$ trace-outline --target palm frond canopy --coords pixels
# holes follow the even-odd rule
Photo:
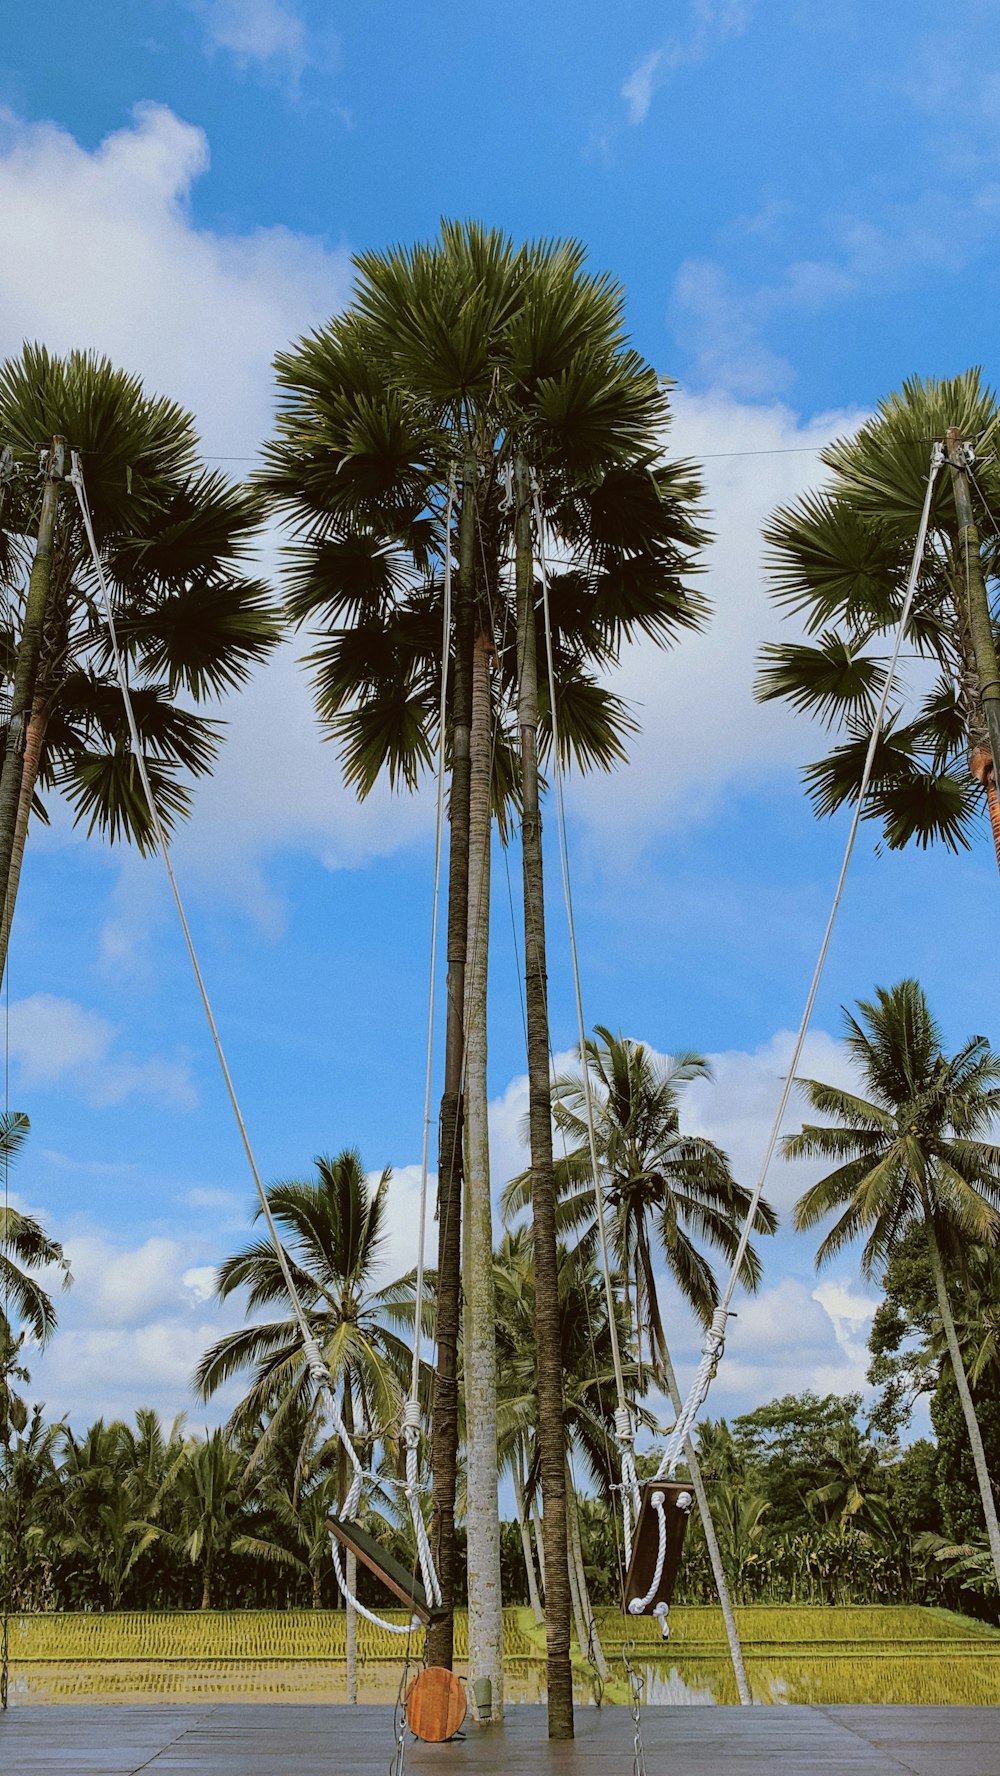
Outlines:
[[[665,1342],[654,1272],[661,1262],[700,1318],[707,1323],[719,1297],[718,1283],[702,1243],[732,1261],[751,1194],[734,1179],[725,1153],[709,1139],[681,1129],[681,1091],[686,1082],[710,1076],[707,1061],[693,1052],[662,1058],[641,1043],[598,1025],[585,1050],[599,1164],[616,1263],[633,1290],[635,1325],[650,1335],[655,1363],[661,1361]],[[596,1206],[586,1110],[586,1084],[582,1072],[564,1075],[553,1082],[553,1116],[564,1147],[556,1162],[559,1225],[564,1232],[576,1231],[590,1253],[596,1237]],[[523,1174],[508,1185],[503,1201],[505,1216],[518,1212],[528,1201],[531,1174]],[[761,1273],[759,1255],[751,1243],[740,1276],[745,1286],[756,1289]],[[756,1232],[771,1233],[777,1224],[773,1208],[762,1200],[753,1222]]]
[[[357,1149],[347,1149],[335,1156],[318,1156],[313,1177],[270,1184],[266,1193],[298,1294],[335,1385],[344,1394],[347,1428],[362,1422],[370,1439],[392,1439],[398,1430],[412,1353],[396,1329],[399,1285],[381,1285],[377,1276],[387,1231],[391,1172],[385,1170],[372,1190]],[[225,1260],[219,1269],[216,1286],[220,1300],[245,1290],[248,1312],[271,1306],[286,1310],[282,1318],[253,1323],[223,1337],[202,1356],[195,1383],[207,1399],[227,1380],[249,1369],[252,1383],[231,1420],[236,1431],[268,1421],[273,1435],[287,1417],[311,1408],[315,1389],[306,1364],[301,1332],[293,1313],[279,1259],[270,1238],[262,1236]]]
[[[803,1194],[795,1208],[795,1225],[804,1231],[836,1217],[818,1248],[817,1263],[824,1263],[855,1242],[863,1239],[862,1265],[866,1274],[880,1275],[911,1227],[930,1221],[940,1244],[952,1252],[960,1266],[969,1246],[996,1247],[1000,1241],[1000,1145],[992,1137],[1000,1110],[1000,1056],[978,1035],[950,1057],[943,1052],[940,1032],[917,981],[908,978],[844,1015],[845,1046],[863,1085],[857,1093],[812,1080],[799,1081],[811,1105],[831,1121],[808,1125],[782,1143],[785,1157],[833,1160],[834,1168]]]
[[[547,240],[518,248],[499,231],[445,221],[437,242],[359,256],[353,306],[276,360],[282,404],[259,484],[295,532],[287,551],[287,605],[293,622],[308,626],[316,705],[359,795],[367,795],[384,769],[397,786],[412,788],[435,753],[440,681],[440,589],[447,546],[442,524],[450,485],[476,508],[476,624],[492,638],[497,657],[495,802],[502,818],[511,789],[502,733],[513,682],[512,516],[502,501],[504,471],[519,453],[533,465],[558,562],[552,585],[559,713],[567,756],[585,768],[607,768],[622,758],[635,717],[600,680],[629,640],[645,634],[665,646],[707,621],[707,599],[693,582],[704,540],[698,475],[691,464],[668,461],[663,445],[670,412],[664,385],[627,345],[621,287],[587,271],[580,243]]]
[[[56,1328],[57,1314],[50,1294],[34,1272],[52,1267],[62,1271],[62,1286],[67,1289],[72,1281],[69,1263],[60,1244],[49,1235],[37,1218],[0,1201],[0,1345],[13,1349],[14,1332],[10,1321],[15,1315],[39,1344],[43,1344]],[[24,1144],[30,1130],[29,1118],[22,1112],[0,1112],[0,1167],[5,1177]]]
[[[764,528],[767,569],[775,605],[805,633],[801,639],[763,645],[756,688],[759,701],[782,700],[839,735],[838,744],[803,772],[817,814],[827,815],[858,794],[873,715],[884,684],[886,660],[901,610],[925,493],[932,445],[954,426],[978,446],[972,484],[973,509],[980,535],[980,562],[990,593],[997,593],[1000,487],[996,396],[975,369],[953,378],[906,381],[853,436],[836,440],[820,454],[830,477],[825,486],[776,511]],[[864,812],[878,826],[889,848],[942,843],[954,851],[968,846],[983,814],[982,779],[974,760],[986,737],[969,621],[966,571],[950,475],[940,474],[935,484],[927,546]]]
[[[19,644],[37,520],[39,443],[60,434],[81,459],[95,531],[154,784],[167,829],[190,808],[190,780],[211,770],[222,730],[185,706],[220,696],[242,684],[280,639],[281,620],[267,587],[247,572],[245,560],[260,528],[264,509],[259,491],[233,485],[201,464],[193,417],[170,400],[146,394],[139,380],[90,352],[54,357],[42,347],[27,344],[19,357],[0,364],[0,447],[10,446],[20,471],[5,491],[0,576],[8,619],[0,636],[0,673],[10,679]],[[51,579],[32,719],[39,733],[41,789],[62,791],[78,818],[110,839],[150,840],[148,816],[129,752],[96,576],[75,500],[64,485],[59,497]]]

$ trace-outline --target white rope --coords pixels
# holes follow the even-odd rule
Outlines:
[[[536,481],[532,475],[532,493],[542,591],[542,606],[547,668],[560,863],[572,967],[588,1141],[595,1196],[599,1243],[617,1399],[616,1436],[621,1451],[623,1526],[626,1563],[631,1559],[632,1517],[638,1518],[640,1495],[633,1455],[634,1431],[625,1387],[609,1253],[601,1174],[598,1159],[594,1113],[570,875],[563,778],[557,708],[556,685],[543,517]]]
[[[658,1554],[651,1583],[645,1596],[631,1599],[629,1603],[629,1613],[636,1615],[641,1615],[655,1596],[659,1587],[664,1565],[667,1545],[667,1535],[665,1505],[665,1494],[657,1489],[650,1495],[650,1506],[657,1513],[658,1523]]]
[[[292,1310],[302,1341],[309,1375],[325,1399],[336,1434],[355,1472],[350,1494],[356,1510],[363,1476],[362,1464],[345,1425],[329,1373],[300,1298],[260,1174],[194,944],[170,854],[169,846],[148,773],[117,633],[109,587],[96,541],[79,456],[72,452],[70,479],[75,491],[102,598],[114,668],[121,691],[132,748],[155,839],[165,867],[195,980],[237,1127]],[[425,1532],[416,1536],[426,1592],[440,1595]],[[423,1527],[419,1505],[410,1494],[411,1517]],[[362,1614],[368,1614],[341,1583],[345,1598]],[[394,1624],[381,1623],[392,1632]],[[334,1561],[340,1583],[339,1563]],[[424,1568],[424,1550],[429,1564]]]
[[[452,601],[452,531],[455,494],[455,472],[453,466],[449,477],[444,536],[443,630],[437,773],[435,848],[431,930],[423,1135],[421,1168],[418,1245],[415,1287],[416,1309],[410,1392],[410,1399],[416,1403],[419,1396],[425,1257],[425,1242],[431,1126],[438,924],[444,831],[447,703]]]
[[[874,720],[858,794],[833,899],[792,1054],[755,1188],[752,1194],[726,1286],[703,1345],[702,1357],[686,1400],[667,1443],[657,1478],[672,1476],[680,1460],[683,1447],[709,1391],[723,1353],[730,1306],[735,1291],[795,1080],[824,968],[871,779],[877,749],[924,556],[934,482],[944,459],[941,444],[933,446],[924,502],[894,644]]]

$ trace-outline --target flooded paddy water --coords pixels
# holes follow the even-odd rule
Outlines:
[[[10,1701],[17,1703],[259,1702],[347,1702],[345,1618],[341,1611],[195,1612],[55,1615],[15,1618],[10,1625]],[[754,1700],[771,1704],[810,1703],[999,1704],[1000,1700],[1000,1630],[944,1611],[918,1608],[755,1606],[737,1611]],[[651,1621],[627,1622],[615,1611],[599,1611],[598,1622],[609,1669],[604,1701],[619,1705],[628,1699],[623,1649],[643,1682],[643,1701],[652,1704],[735,1704],[736,1693],[718,1610],[679,1606],[672,1613],[672,1638],[665,1644]],[[542,1702],[545,1696],[544,1636],[525,1609],[505,1611],[505,1687],[509,1703]],[[395,1702],[403,1673],[405,1639],[358,1623],[359,1701]],[[574,1656],[576,1696],[581,1705],[595,1702],[599,1688],[585,1659]],[[467,1646],[464,1616],[456,1618],[456,1667],[463,1671]],[[414,1670],[422,1657],[422,1634],[414,1633],[409,1651]]]

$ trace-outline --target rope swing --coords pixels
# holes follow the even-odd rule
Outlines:
[[[79,454],[72,451],[70,480],[75,492],[101,596],[113,666],[122,696],[132,749],[157,848],[163,860],[192,970],[249,1169],[302,1343],[308,1372],[326,1406],[331,1423],[352,1469],[351,1483],[338,1520],[331,1520],[331,1555],[338,1584],[346,1601],[360,1616],[389,1632],[408,1636],[414,1624],[390,1622],[364,1606],[348,1588],[333,1521],[349,1547],[354,1541],[353,1517],[361,1502],[366,1473],[343,1419],[329,1369],[313,1333],[276,1225],[258,1167],[190,929],[170,853],[168,841],[147,770],[116,627],[111,595],[95,536]],[[423,1602],[432,1609],[440,1607],[442,1596],[421,1508],[418,1467],[420,1416],[418,1393],[423,1299],[423,1249],[428,1181],[429,1101],[434,1006],[433,967],[428,1042],[428,1096],[426,1104],[419,1221],[420,1231],[414,1346],[410,1390],[403,1412],[403,1436],[406,1452],[406,1478],[400,1485],[408,1506],[423,1586]],[[434,895],[434,927],[436,936],[443,820],[444,721],[448,629],[446,625],[442,694]],[[445,562],[445,624],[450,622],[451,564],[450,543],[454,488],[452,481],[447,506]],[[411,1585],[415,1608],[419,1597]]]

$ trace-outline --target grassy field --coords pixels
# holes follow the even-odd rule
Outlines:
[[[346,1700],[345,1621],[340,1611],[70,1614],[15,1619],[10,1626],[11,1701],[268,1700]],[[737,1611],[751,1686],[759,1702],[1000,1703],[1000,1631],[945,1611],[919,1608],[754,1606]],[[625,1620],[617,1611],[598,1611],[598,1623],[611,1670],[605,1700],[622,1704],[627,1696],[622,1650],[628,1644],[648,1702],[736,1702],[719,1610],[679,1606],[671,1612],[671,1639],[665,1645],[654,1622]],[[540,1701],[544,1694],[544,1636],[525,1609],[504,1612],[508,1696],[511,1701]],[[402,1670],[406,1639],[359,1622],[360,1689],[363,1701],[394,1701]],[[594,1693],[590,1669],[575,1649],[578,1700],[591,1701]],[[456,1620],[456,1655],[462,1661],[467,1651],[465,1618]],[[419,1661],[423,1635],[413,1635],[411,1655]]]

